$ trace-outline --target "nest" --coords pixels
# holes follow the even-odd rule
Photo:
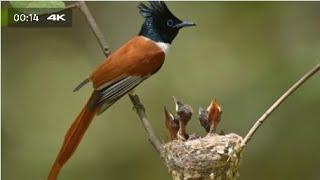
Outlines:
[[[174,180],[230,180],[237,179],[240,159],[240,145],[242,141],[242,137],[236,134],[232,133],[226,135],[210,134],[205,137],[186,141],[176,140],[168,142],[164,146],[164,158],[167,166]]]

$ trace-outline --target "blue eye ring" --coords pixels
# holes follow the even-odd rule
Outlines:
[[[171,27],[175,24],[174,23],[172,19],[168,19],[170,20],[167,20],[166,25],[167,23],[167,26]]]

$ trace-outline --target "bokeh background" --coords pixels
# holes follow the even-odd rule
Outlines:
[[[191,20],[197,23],[197,28],[183,29],[175,40],[162,68],[157,74],[137,88],[137,93],[141,96],[152,124],[163,141],[168,140],[164,124],[163,105],[173,110],[172,94],[193,106],[195,113],[199,106],[207,106],[213,96],[217,97],[224,111],[219,129],[244,135],[255,121],[275,99],[283,93],[290,85],[315,64],[319,63],[320,55],[320,2],[167,2],[168,6],[178,17]],[[76,93],[72,92],[73,88],[91,72],[104,58],[100,49],[82,14],[74,9],[73,28],[2,28],[2,138],[2,179],[7,180],[36,180],[45,179],[52,163],[61,145],[66,131],[84,104],[91,90],[91,86],[87,86]],[[303,179],[314,180],[319,179],[320,145],[319,132],[320,120],[319,116],[320,104],[320,78],[318,74],[286,101],[268,120],[258,132],[245,151],[240,170],[240,180],[258,180],[283,179],[298,180]],[[160,180],[171,179],[166,168],[148,142],[144,131],[128,97],[124,97],[106,112],[94,120],[76,153],[67,164],[60,175],[60,180],[76,179],[81,180],[123,179],[138,180],[145,179]],[[137,2],[89,2],[87,3],[113,50],[138,33],[143,20],[138,13]],[[195,115],[188,127],[188,131],[204,134]]]

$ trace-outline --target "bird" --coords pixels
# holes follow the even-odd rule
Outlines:
[[[201,125],[206,131],[207,132],[211,134],[216,132],[216,130],[217,126],[221,119],[222,110],[215,97],[213,99],[207,109],[200,107],[198,112],[199,114],[199,120]]]
[[[144,21],[138,34],[121,46],[108,57],[73,90],[77,91],[85,85],[91,82],[93,86],[93,91],[87,102],[66,133],[62,146],[52,166],[47,179],[50,180],[56,180],[63,166],[70,158],[76,150],[87,129],[95,116],[102,113],[121,98],[130,92],[141,83],[157,72],[163,64],[171,44],[182,28],[187,27],[195,26],[195,23],[181,20],[174,15],[163,1],[150,1],[148,4],[144,3],[139,3],[138,7],[140,15],[143,17]]]
[[[198,116],[200,124],[205,130],[207,132],[209,132],[210,128],[208,121],[208,114],[209,114],[206,108],[205,110],[203,107],[200,107],[198,111],[199,116]]]
[[[173,96],[174,101],[176,106],[176,111],[178,116],[179,124],[179,129],[177,134],[178,138],[184,141],[188,139],[189,137],[189,136],[186,132],[186,128],[187,124],[190,120],[192,116],[193,111],[191,106],[183,103],[175,97]]]
[[[168,128],[169,134],[169,140],[172,140],[177,139],[177,134],[179,130],[179,119],[172,114],[172,113],[168,111],[166,107],[164,107],[165,119],[165,123],[167,130]]]

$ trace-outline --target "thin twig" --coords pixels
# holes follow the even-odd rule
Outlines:
[[[80,3],[76,2],[71,4],[66,5],[64,9],[71,9],[76,8],[80,5],[78,4]]]
[[[303,84],[310,78],[320,70],[320,64],[318,64],[315,66],[303,76],[295,83],[279,98],[275,101],[255,123],[249,131],[243,140],[241,145],[241,149],[242,149],[246,146],[253,136],[258,129],[263,123],[269,117],[273,111],[277,109],[290,95],[294,92]]]
[[[85,2],[84,1],[81,1],[77,2],[78,7],[82,13],[86,18],[87,21],[90,26],[90,27],[94,34],[103,52],[106,57],[109,56],[110,52],[110,50],[109,46],[106,41],[105,38],[97,24],[95,20],[87,6]]]
[[[150,142],[158,152],[162,156],[163,148],[162,144],[155,134],[154,130],[152,126],[148,120],[147,116],[145,112],[145,109],[138,96],[129,94],[130,100],[131,100],[138,115],[144,127],[148,134],[148,138]]]
[[[129,95],[130,98],[145,129],[148,135],[148,138],[150,142],[161,156],[162,150],[163,148],[161,143],[159,139],[156,135],[154,131],[152,126],[147,118],[145,111],[141,102],[138,96],[136,95]],[[85,2],[81,1],[79,1],[67,6],[67,8],[71,8],[78,7],[83,14],[86,18],[88,23],[89,23],[90,27],[95,35],[96,38],[105,56],[108,57],[110,53],[109,47],[106,41],[104,36],[101,32],[95,20],[87,6]]]

